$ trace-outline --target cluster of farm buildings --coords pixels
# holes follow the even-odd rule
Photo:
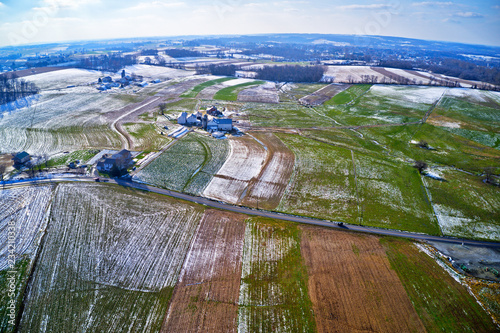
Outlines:
[[[99,79],[98,84],[99,84],[96,89],[102,91],[108,90],[112,88],[123,88],[133,84],[139,87],[146,87],[148,84],[148,82],[144,81],[142,76],[136,76],[126,75],[124,71],[122,71],[120,79],[113,80],[112,76],[106,76]],[[151,81],[151,83],[159,83],[162,81],[158,79]]]
[[[233,122],[232,118],[220,117],[224,115],[214,106],[213,106],[204,111],[199,111],[190,115],[186,114],[188,113],[183,111],[177,120],[178,124],[188,126],[193,126],[200,127],[208,132],[213,134],[214,137],[221,137],[225,133],[233,131]]]

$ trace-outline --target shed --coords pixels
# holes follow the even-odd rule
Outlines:
[[[23,164],[30,160],[31,158],[29,154],[26,152],[24,151],[14,155],[12,159],[14,162],[14,164],[22,165]]]

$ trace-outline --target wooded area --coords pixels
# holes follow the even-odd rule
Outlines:
[[[39,89],[34,83],[26,81],[22,79],[18,79],[14,74],[6,75],[8,74],[0,75],[0,104],[4,104],[12,102],[18,99],[30,96],[38,93]]]

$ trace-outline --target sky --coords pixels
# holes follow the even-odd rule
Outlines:
[[[199,1],[185,0],[0,0],[0,46],[82,40],[137,37],[162,36],[232,34],[295,33],[353,34],[394,36],[423,39],[500,46],[500,0],[451,1],[367,0],[352,1],[322,0],[203,0]]]

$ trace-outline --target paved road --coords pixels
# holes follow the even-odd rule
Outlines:
[[[306,217],[292,215],[270,211],[259,210],[246,207],[232,205],[202,197],[194,196],[187,194],[159,188],[126,180],[114,179],[101,179],[105,182],[160,194],[219,209],[248,215],[259,216],[287,221],[295,222],[326,227],[367,233],[379,235],[402,237],[424,241],[441,242],[456,244],[461,244],[471,246],[480,246],[500,249],[500,242],[495,242],[479,241],[446,237],[442,237],[394,230],[377,228],[346,224],[341,226],[334,222]],[[76,181],[83,182],[93,182],[93,178],[87,177],[75,177],[73,178],[57,178],[37,180],[35,181],[29,180],[6,185],[6,188],[22,185],[31,185],[44,183]]]

